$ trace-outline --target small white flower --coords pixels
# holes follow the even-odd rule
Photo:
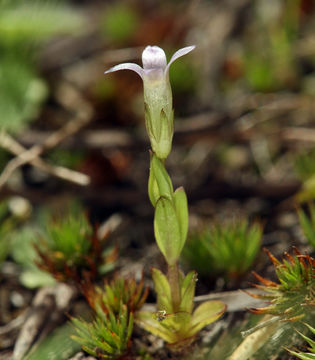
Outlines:
[[[158,73],[164,76],[168,76],[170,66],[174,61],[180,57],[185,55],[193,50],[196,46],[191,46],[183,48],[177,51],[172,57],[169,63],[167,64],[165,52],[160,47],[156,46],[147,46],[144,50],[142,54],[142,58],[143,68],[137,64],[131,63],[125,63],[117,65],[111,68],[105,72],[105,74],[121,70],[130,70],[134,71],[144,80],[146,76],[150,76],[154,72]]]
[[[152,149],[160,159],[166,159],[171,149],[173,133],[173,121],[172,96],[171,87],[169,81],[169,69],[171,64],[177,59],[193,50],[196,46],[191,46],[180,49],[172,56],[168,64],[167,63],[165,52],[159,46],[147,46],[142,53],[142,59],[143,67],[133,63],[125,63],[114,66],[105,72],[105,74],[121,70],[130,70],[134,71],[142,78],[144,86],[144,94],[145,110],[146,126],[151,143]]]

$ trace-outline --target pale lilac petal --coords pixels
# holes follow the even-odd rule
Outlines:
[[[191,46],[190,46],[180,49],[174,53],[169,62],[165,70],[167,73],[169,70],[170,66],[174,61],[180,57],[181,57],[187,54],[193,50],[195,49],[195,45]]]
[[[121,70],[131,70],[135,72],[143,79],[144,72],[141,66],[138,65],[133,63],[124,63],[115,66],[106,71],[105,70],[105,74]]]
[[[143,67],[145,70],[161,68],[164,70],[166,67],[167,62],[165,52],[160,47],[156,46],[147,46],[144,50],[142,54],[142,59]]]

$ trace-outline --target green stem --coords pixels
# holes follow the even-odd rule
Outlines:
[[[174,313],[179,311],[181,300],[180,288],[179,277],[179,271],[178,264],[177,262],[173,265],[168,265],[168,278],[170,286],[172,299],[173,311]]]

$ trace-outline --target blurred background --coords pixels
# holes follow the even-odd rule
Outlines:
[[[0,241],[0,264],[6,259],[0,275],[0,323],[5,324],[30,303],[34,292],[27,291],[52,281],[34,266],[34,246],[49,214],[63,214],[71,207],[87,214],[93,225],[98,225],[102,234],[119,229],[112,240],[121,250],[121,266],[129,271],[141,257],[148,276],[150,266],[162,261],[154,242],[152,222],[154,212],[147,195],[150,144],[145,132],[142,80],[134,72],[125,71],[104,75],[104,71],[117,64],[125,62],[141,63],[142,50],[148,45],[157,45],[164,49],[169,59],[176,50],[189,45],[197,45],[195,50],[171,65],[170,72],[175,112],[175,133],[172,152],[166,164],[175,186],[184,186],[189,200],[191,233],[208,223],[244,218],[251,222],[258,219],[264,233],[260,243],[261,230],[252,230],[258,244],[251,257],[252,262],[261,244],[272,248],[274,254],[278,255],[295,245],[312,253],[315,247],[315,207],[305,207],[315,196],[315,0],[178,0],[170,1],[140,0],[121,1],[97,0],[0,0]],[[231,270],[232,281],[213,279],[198,283],[198,293],[249,285]],[[313,248],[306,240],[298,224],[299,219],[296,209],[300,207],[313,214]],[[266,267],[267,259],[254,264],[256,271]],[[198,256],[190,262],[198,266]],[[246,233],[247,220],[241,226]],[[12,339],[8,339],[7,349],[12,345]]]
[[[134,72],[124,71],[104,76],[104,71],[113,65],[125,62],[141,63],[141,53],[146,45],[158,45],[166,51],[168,58],[180,47],[196,44],[196,50],[172,64],[170,75],[174,95],[175,125],[174,150],[167,163],[176,187],[183,184],[189,197],[192,226],[198,226],[200,219],[229,218],[237,214],[261,218],[267,229],[295,224],[297,218],[291,214],[298,202],[308,201],[315,196],[315,118],[315,4],[314,0],[162,1],[147,0],[139,1],[1,0],[0,5],[0,149],[0,196],[3,201],[16,200],[14,210],[23,212],[25,201],[29,212],[50,208],[63,209],[66,203],[76,201],[83,204],[93,223],[101,223],[114,214],[126,216],[130,222],[138,224],[141,231],[135,230],[134,239],[143,238],[146,243],[152,241],[152,224],[153,211],[147,199],[147,184],[149,161],[149,144],[144,127],[142,80]]]

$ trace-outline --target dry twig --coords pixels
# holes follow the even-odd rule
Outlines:
[[[47,173],[65,180],[70,181],[76,183],[80,185],[87,185],[89,182],[89,177],[86,175],[81,173],[64,167],[58,166],[54,166],[45,162],[45,161],[38,157],[33,157],[35,153],[28,154],[30,150],[27,150],[8,134],[3,131],[0,135],[0,145],[7,150],[17,156],[8,163],[6,167],[3,171],[0,177],[0,188],[3,186],[15,170],[20,166],[28,162],[34,166]]]
[[[31,163],[33,165],[50,174],[69,181],[82,185],[87,185],[89,182],[89,178],[87,175],[59,166],[53,166],[43,161],[40,157],[46,150],[54,148],[64,140],[77,132],[85,125],[89,122],[92,116],[92,110],[90,106],[73,88],[63,84],[58,93],[57,94],[61,103],[72,110],[77,109],[77,116],[66,124],[60,129],[48,136],[42,144],[36,144],[27,150],[3,130],[0,134],[0,144],[1,146],[17,156],[8,163],[0,176],[0,188],[6,183],[14,171],[21,166],[27,163]]]

